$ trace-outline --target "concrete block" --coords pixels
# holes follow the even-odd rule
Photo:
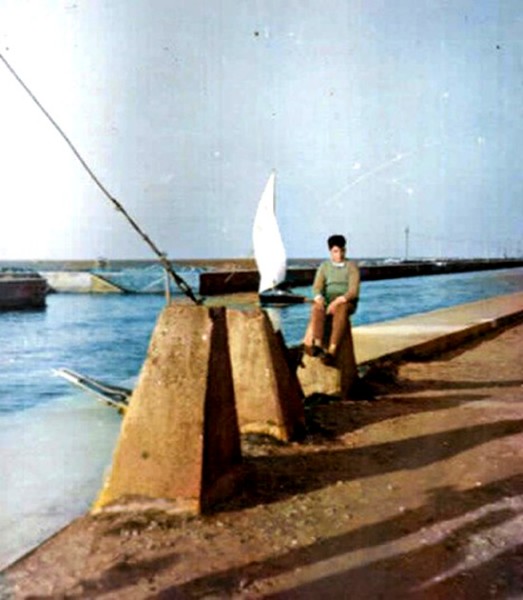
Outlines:
[[[335,364],[331,366],[324,365],[321,359],[304,354],[302,361],[303,366],[298,366],[297,375],[306,398],[315,393],[338,396],[344,399],[350,398],[350,391],[358,376],[355,358],[351,325],[350,320],[346,332],[339,346]],[[305,336],[305,343],[312,344],[312,336],[308,330]],[[325,341],[330,334],[329,327],[325,327]]]
[[[137,501],[142,506],[154,500],[167,500],[173,512],[199,513],[233,493],[240,477],[241,451],[229,351],[225,309],[190,305],[172,304],[163,310],[154,329],[147,356],[140,373],[138,382],[122,424],[122,430],[114,453],[111,471],[95,505],[95,509],[113,504],[124,505]]]
[[[285,441],[301,437],[305,424],[302,392],[295,373],[289,364],[286,354],[286,349],[282,336],[276,334],[266,313],[260,308],[249,310],[227,309],[227,315],[230,347],[237,412],[241,433],[263,433]]]

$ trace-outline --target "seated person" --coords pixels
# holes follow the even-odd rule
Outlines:
[[[342,235],[331,235],[327,241],[331,259],[323,262],[317,270],[313,285],[314,297],[308,331],[305,341],[305,352],[313,356],[320,356],[329,364],[333,364],[338,346],[346,330],[349,320],[349,315],[355,312],[358,302],[360,278],[359,270],[355,262],[346,259],[346,238]],[[323,344],[326,315],[332,315],[332,326],[327,350]]]

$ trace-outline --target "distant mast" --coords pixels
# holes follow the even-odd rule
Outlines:
[[[259,203],[253,226],[253,239],[254,255],[260,278],[259,293],[272,289],[284,281],[286,273],[286,253],[276,217],[275,210],[275,172],[273,171],[269,177]]]

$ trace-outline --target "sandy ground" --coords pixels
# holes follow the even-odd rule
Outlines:
[[[285,445],[254,438],[242,440],[248,477],[242,496],[201,518],[183,519],[158,512],[88,516],[80,519],[1,575],[0,598],[159,598],[387,598],[470,599],[523,597],[523,325],[519,325],[448,355],[424,363],[409,363],[369,373],[363,399],[343,402],[318,397],[307,402],[308,436],[304,442]]]

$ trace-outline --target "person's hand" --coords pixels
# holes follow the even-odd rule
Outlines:
[[[347,299],[343,296],[339,296],[330,303],[327,309],[327,314],[333,315],[335,311],[338,306],[347,302]]]
[[[322,306],[325,304],[325,300],[323,296],[322,295],[318,295],[314,298],[313,302],[321,306]]]

